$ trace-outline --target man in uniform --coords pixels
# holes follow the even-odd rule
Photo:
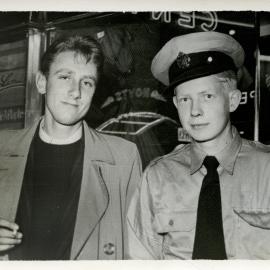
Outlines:
[[[6,259],[29,260],[104,259],[120,259],[124,258],[126,239],[126,211],[136,183],[140,176],[141,169],[139,155],[135,145],[120,138],[101,134],[92,129],[82,120],[90,107],[103,66],[103,55],[99,44],[92,38],[88,36],[62,37],[51,44],[41,61],[41,69],[36,78],[38,92],[45,95],[45,115],[31,127],[23,130],[0,132],[0,246],[1,256]]]
[[[235,127],[230,123],[230,113],[236,110],[240,102],[241,93],[237,88],[237,70],[243,66],[244,52],[240,44],[230,36],[215,32],[201,32],[176,37],[167,42],[154,58],[152,64],[152,73],[158,80],[167,86],[166,93],[172,95],[183,127],[192,138],[192,143],[180,145],[170,153],[153,161],[144,172],[143,179],[132,200],[128,214],[128,234],[129,238],[128,257],[135,259],[270,259],[270,155],[257,147],[254,143],[240,137]]]

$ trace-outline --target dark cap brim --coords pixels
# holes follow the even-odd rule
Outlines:
[[[188,71],[189,72],[184,72],[169,85],[170,86],[165,87],[163,91],[162,92],[163,95],[168,98],[173,96],[174,95],[174,91],[173,91],[178,85],[191,80],[207,76],[216,74],[229,70],[236,72],[236,70],[234,69],[223,69],[225,68],[221,65],[217,66],[215,68],[209,69],[209,67],[201,66],[193,69],[192,72]]]

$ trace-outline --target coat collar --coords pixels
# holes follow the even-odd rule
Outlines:
[[[115,165],[115,161],[112,153],[108,144],[108,143],[104,137],[104,135],[102,136],[96,131],[88,127],[87,123],[83,120],[83,125],[85,137],[85,145],[89,145],[91,147],[90,149],[88,158],[89,158],[93,161],[104,162],[108,163],[112,165]]]
[[[115,166],[115,161],[112,153],[108,144],[108,141],[95,130],[88,127],[87,123],[83,120],[83,126],[85,137],[85,144],[91,146],[88,157],[93,161],[96,161],[108,163]],[[19,133],[16,132],[14,139],[15,140],[12,145],[8,144],[8,148],[4,146],[2,152],[6,155],[23,156],[27,155],[33,138],[37,128],[41,119],[40,119],[34,123],[32,127],[19,131]]]
[[[34,136],[39,123],[39,121],[37,121],[29,128],[19,130],[6,131],[8,132],[3,137],[6,142],[3,146],[2,144],[1,155],[20,156],[27,156],[29,151],[30,146]],[[11,142],[13,143],[9,143],[9,140],[13,141]]]

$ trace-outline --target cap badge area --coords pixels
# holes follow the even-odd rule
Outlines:
[[[178,67],[182,70],[183,70],[190,66],[191,58],[186,54],[182,52],[179,52],[179,53],[176,60]]]

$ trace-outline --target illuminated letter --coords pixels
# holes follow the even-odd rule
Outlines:
[[[171,22],[171,13],[169,12],[152,12],[152,19],[155,20],[159,20],[163,18],[164,22],[169,23]]]
[[[248,97],[247,92],[242,92],[242,94],[240,104],[246,104],[247,102],[247,95]]]
[[[254,98],[255,96],[255,90],[252,90],[250,93],[250,98]]]
[[[195,12],[180,12],[180,18],[178,20],[178,25],[181,26],[188,28],[190,28],[194,29],[195,27]]]
[[[210,16],[210,22],[208,23],[205,22],[201,24],[201,26],[202,30],[207,31],[214,31],[216,28],[218,24],[218,18],[216,12],[202,12],[205,13]]]

